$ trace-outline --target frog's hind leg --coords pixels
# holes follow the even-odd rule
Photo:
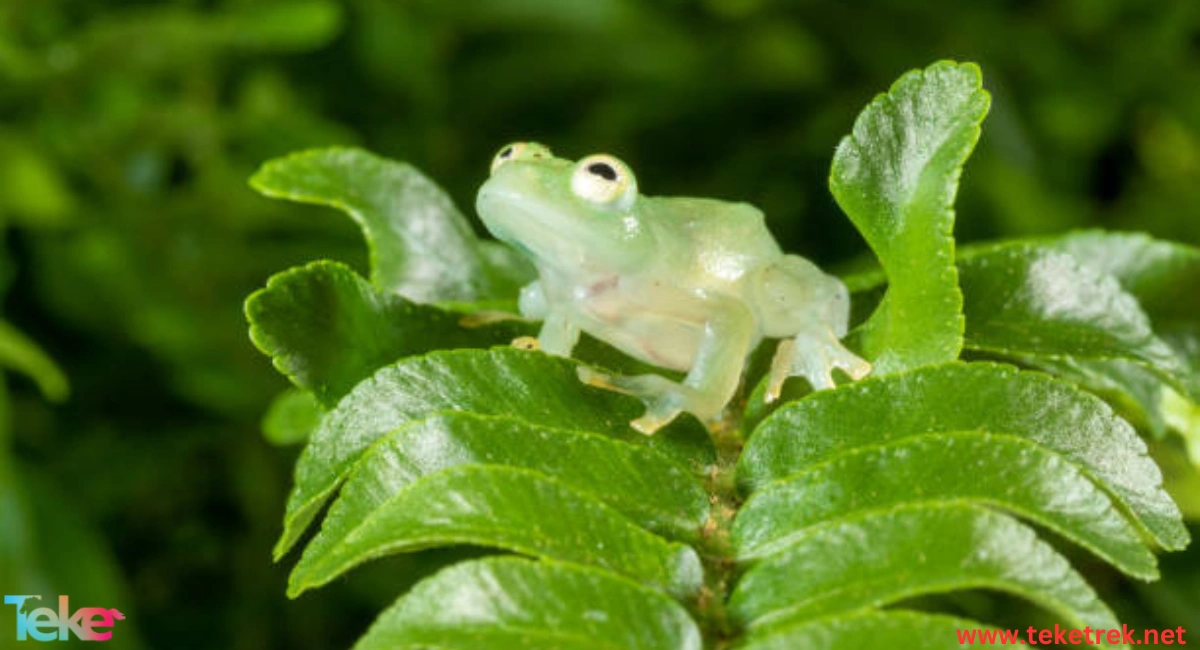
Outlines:
[[[675,382],[658,375],[610,376],[582,366],[577,371],[581,380],[589,385],[634,395],[646,405],[645,414],[630,423],[633,428],[649,436],[683,412],[689,412],[708,425],[718,421],[723,410],[737,390],[747,355],[757,342],[754,316],[742,301],[719,295],[708,295],[698,299],[694,294],[676,303],[676,316],[682,314],[701,326],[703,331],[689,371],[683,382]]]
[[[847,333],[849,314],[849,293],[838,279],[824,273],[810,262],[797,256],[788,255],[761,271],[755,284],[757,292],[756,305],[767,336],[784,339],[778,346],[771,368],[766,393],[766,402],[772,402],[779,398],[783,384],[789,376],[805,377],[816,391],[834,387],[833,369],[840,369],[854,379],[860,379],[871,371],[871,365],[843,346],[839,340]]]
[[[704,398],[688,386],[674,382],[662,376],[650,374],[632,376],[612,375],[605,374],[586,366],[579,366],[576,371],[580,380],[588,385],[630,395],[639,398],[646,406],[645,414],[630,423],[632,427],[645,434],[650,435],[670,422],[683,411],[695,411]]]
[[[779,399],[785,379],[792,376],[801,376],[807,379],[815,391],[835,387],[832,371],[837,367],[854,379],[860,379],[871,372],[871,364],[847,349],[830,332],[818,333],[803,332],[790,339],[786,339],[780,342],[772,362],[765,398],[768,403]]]

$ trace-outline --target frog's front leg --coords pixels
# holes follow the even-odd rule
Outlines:
[[[569,356],[579,339],[580,331],[571,318],[570,310],[563,306],[553,304],[547,299],[541,281],[535,281],[522,288],[518,303],[519,311],[524,318],[535,320],[544,320],[536,340],[529,337],[519,337],[512,342],[513,346],[525,349],[539,349],[549,354],[565,357]]]
[[[586,367],[579,368],[578,374],[585,383],[633,395],[645,402],[646,410],[641,417],[631,422],[631,426],[647,435],[651,435],[686,410],[707,424],[717,420],[737,389],[747,356],[757,339],[753,313],[740,301],[722,296],[707,296],[697,304],[697,314],[704,314],[702,336],[691,368],[683,382],[677,383],[658,375],[608,376]]]
[[[533,320],[540,320],[545,318],[549,311],[549,303],[540,280],[536,280],[521,288],[518,299],[518,311],[522,317]]]
[[[572,321],[567,309],[552,309],[546,316],[537,338],[538,348],[548,354],[565,357],[569,356],[577,343],[580,335],[580,330]]]
[[[573,326],[566,312],[560,308],[552,307],[539,280],[535,280],[521,289],[518,301],[518,311],[524,319],[544,321],[537,337],[521,336],[510,342],[513,347],[529,350],[541,350],[557,356],[569,356],[579,336],[579,329]]]

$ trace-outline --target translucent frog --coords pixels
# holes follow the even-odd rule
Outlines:
[[[591,155],[576,162],[554,157],[547,147],[529,142],[504,146],[492,161],[491,174],[478,193],[477,210],[488,231],[532,260],[539,278],[521,290],[518,309],[524,318],[544,320],[535,345],[549,354],[569,357],[582,331],[644,362],[687,373],[680,383],[658,375],[611,376],[583,367],[579,372],[581,381],[636,396],[646,404],[645,414],[630,424],[649,435],[686,411],[707,423],[717,422],[737,390],[748,356],[764,338],[780,339],[769,376],[765,400],[776,401],[788,376],[803,376],[816,390],[834,387],[833,371],[836,367],[855,380],[868,374],[872,366],[839,343],[848,327],[849,298],[846,286],[802,257],[785,254],[765,226],[762,212],[750,205],[702,198],[650,197],[639,194],[634,174],[623,162],[607,154]]]

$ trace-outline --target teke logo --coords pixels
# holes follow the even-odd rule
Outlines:
[[[71,615],[68,596],[59,596],[59,605],[57,613],[49,607],[43,607],[30,611],[24,604],[30,599],[41,600],[41,595],[4,595],[4,605],[15,605],[17,622],[16,640],[21,641],[31,638],[37,641],[68,641],[72,632],[79,640],[90,641],[109,641],[112,637],[112,631],[99,632],[96,628],[111,628],[116,620],[124,620],[124,615],[116,609],[88,607],[81,608]]]

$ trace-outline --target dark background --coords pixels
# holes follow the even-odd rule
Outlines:
[[[468,213],[494,151],[511,139],[538,139],[569,159],[604,150],[632,164],[643,192],[747,200],[763,208],[784,246],[835,269],[866,250],[825,189],[832,149],[864,105],[902,73],[944,57],[979,62],[995,102],[960,192],[957,231],[961,241],[1056,232],[1088,226],[1145,231],[1159,237],[1200,244],[1200,1],[821,2],[758,0],[504,0],[190,1],[4,0],[0,5],[0,272],[4,316],[45,348],[71,379],[70,399],[50,404],[25,377],[9,375],[8,404],[0,403],[14,473],[0,502],[0,593],[70,594],[73,606],[118,606],[128,615],[109,648],[347,648],[429,557],[374,565],[294,603],[284,598],[285,565],[269,563],[297,448],[271,446],[260,433],[260,416],[285,382],[249,344],[241,304],[270,274],[314,258],[334,257],[364,268],[365,252],[355,227],[332,211],[274,202],[253,194],[244,181],[266,159],[308,146],[355,144],[414,164],[442,184]],[[1164,557],[1164,582],[1134,585],[1078,556],[1087,576],[1131,625],[1190,628],[1200,644],[1200,551]],[[1200,482],[1175,439],[1154,443],[1176,497],[1200,521]],[[971,616],[1037,621],[1012,602],[969,593],[953,605]],[[0,612],[0,648],[12,644],[11,606]]]

